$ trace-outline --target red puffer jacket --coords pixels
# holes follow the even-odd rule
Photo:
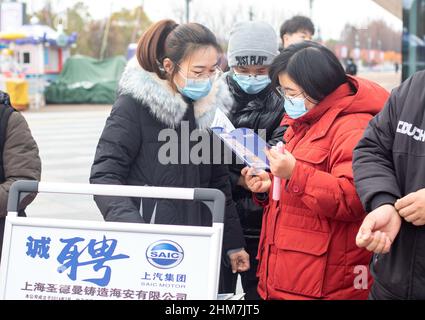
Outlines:
[[[379,86],[366,80],[350,77],[348,83],[341,86],[302,118],[295,120],[287,118],[283,121],[290,125],[285,135],[286,149],[294,155],[297,160],[291,180],[282,180],[281,201],[267,203],[264,213],[258,258],[260,262],[258,270],[259,282],[258,291],[263,299],[366,299],[372,282],[368,269],[371,255],[365,250],[356,247],[355,238],[365,213],[354,186],[352,168],[352,153],[372,117],[381,111],[389,95],[387,91]]]

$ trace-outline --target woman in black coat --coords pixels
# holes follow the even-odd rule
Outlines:
[[[217,66],[219,47],[213,34],[204,26],[197,24],[177,25],[173,20],[164,20],[155,24],[146,32],[139,42],[137,53],[137,60],[130,61],[119,84],[119,95],[114,105],[99,142],[91,172],[90,183],[100,184],[194,188],[215,188],[224,192],[227,198],[224,226],[223,245],[223,252],[228,254],[234,272],[246,271],[249,267],[249,258],[244,249],[245,244],[239,220],[232,198],[227,167],[212,161],[213,156],[210,148],[203,148],[200,155],[197,148],[200,136],[204,145],[211,146],[211,137],[208,129],[214,118],[217,107],[224,111],[230,109],[232,101],[225,84],[219,79]],[[211,215],[205,204],[179,200],[166,200],[96,196],[95,200],[106,221],[205,226],[212,225]]]

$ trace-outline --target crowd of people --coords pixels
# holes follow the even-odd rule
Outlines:
[[[152,25],[139,40],[136,58],[129,62],[121,78],[117,98],[99,141],[91,170],[90,183],[99,184],[219,189],[226,195],[220,286],[221,293],[235,292],[239,273],[246,299],[284,300],[397,299],[425,299],[425,167],[421,161],[425,153],[424,93],[425,73],[420,71],[390,94],[377,84],[355,76],[358,70],[344,68],[333,52],[321,44],[312,41],[316,29],[309,18],[296,16],[282,24],[279,38],[272,26],[264,22],[239,22],[231,30],[227,54],[228,69],[224,74],[220,69],[222,50],[213,32],[199,23],[178,24],[171,20],[162,20]],[[269,147],[265,150],[270,166],[269,171],[246,167],[234,160],[231,164],[213,162],[214,148],[209,151],[210,158],[202,163],[164,163],[159,155],[165,142],[158,138],[162,130],[173,129],[177,133],[176,148],[188,143],[190,153],[196,141],[184,141],[182,126],[206,133],[212,141],[216,139],[210,129],[217,112],[222,112],[236,128],[247,128],[263,133]],[[0,177],[0,227],[4,226],[7,192],[12,182],[21,179],[40,180],[40,161],[37,147],[22,116],[13,109],[6,99],[2,99],[0,111],[0,150],[2,154]],[[179,225],[208,226],[212,223],[207,207],[195,202],[96,196],[95,201],[106,221]],[[367,270],[362,285],[358,286],[358,266]],[[22,205],[21,215],[33,198],[33,194]],[[283,142],[285,147],[281,153],[275,146]],[[271,195],[280,189],[279,200]]]

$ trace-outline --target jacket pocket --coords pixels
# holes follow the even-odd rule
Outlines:
[[[314,298],[323,298],[323,284],[325,275],[327,260],[327,253],[330,241],[330,235],[327,233],[284,227],[280,229],[280,233],[275,242],[276,248],[276,258],[274,274],[275,289]]]
[[[316,166],[325,163],[329,155],[329,150],[312,146],[308,148],[305,147],[299,148],[295,150],[294,155],[296,159]]]

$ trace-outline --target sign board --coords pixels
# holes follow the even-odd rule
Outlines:
[[[31,218],[8,216],[6,222],[0,278],[0,299],[72,300],[85,299],[166,300],[217,299],[218,279],[221,255],[222,223],[216,223],[211,227],[175,226],[108,222],[66,220]]]
[[[1,13],[0,18],[0,25],[1,23],[0,30],[2,32],[15,31],[19,29],[24,23],[26,7],[25,4],[17,2],[7,2],[1,3],[0,10]]]

